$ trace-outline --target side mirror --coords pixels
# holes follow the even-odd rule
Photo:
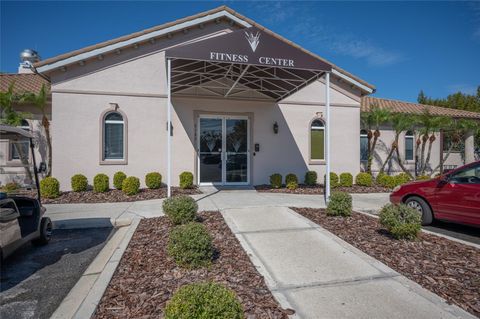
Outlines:
[[[447,175],[441,175],[439,178],[439,185],[444,185],[448,183],[449,181],[449,179]]]

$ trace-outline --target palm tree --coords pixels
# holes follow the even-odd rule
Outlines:
[[[378,139],[380,136],[380,126],[389,120],[391,114],[389,110],[385,109],[382,109],[376,105],[372,105],[369,112],[362,113],[361,117],[362,125],[367,131],[368,145],[367,149],[368,153],[367,172],[371,173],[371,169],[373,158],[373,156]]]
[[[390,160],[394,152],[396,152],[398,163],[402,170],[412,178],[411,174],[404,166],[402,162],[398,148],[399,137],[401,134],[403,132],[414,127],[415,123],[412,118],[402,113],[396,113],[391,116],[390,121],[395,132],[394,140],[392,143],[390,151],[381,168],[379,173],[383,173],[387,164]]]
[[[48,95],[47,87],[43,84],[39,92],[37,93],[28,92],[23,94],[20,100],[21,103],[31,103],[41,111],[42,115],[42,126],[44,127],[47,146],[48,157],[48,161],[46,175],[50,176],[51,172],[52,162],[52,149],[50,129],[50,122],[47,115]]]

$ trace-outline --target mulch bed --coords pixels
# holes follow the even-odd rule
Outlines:
[[[480,316],[480,250],[470,246],[461,244],[441,237],[421,232],[418,239],[414,241],[395,240],[379,223],[377,219],[366,215],[354,212],[350,218],[332,217],[326,216],[324,209],[298,208],[291,208],[300,214],[316,223],[352,245],[387,265],[427,289],[476,316]]]
[[[242,304],[247,318],[288,318],[287,314],[292,314],[293,310],[283,310],[276,301],[267,287],[262,276],[258,273],[256,269],[219,212],[201,212],[200,217],[214,239],[214,244],[216,251],[216,258],[210,267],[191,270],[178,267],[166,252],[169,231],[173,226],[166,217],[143,219],[140,223],[98,307],[94,318],[162,318],[166,303],[177,289],[183,285],[196,282],[213,281],[223,284],[234,290]]]
[[[59,204],[82,203],[100,203],[123,202],[128,202],[166,198],[167,196],[167,187],[163,187],[159,189],[141,189],[137,195],[128,196],[120,190],[113,189],[103,193],[96,193],[92,191],[76,192],[62,192],[58,198],[52,199],[42,198],[42,203],[47,204]],[[181,195],[187,195],[202,194],[197,188],[187,189],[172,187],[172,196]]]
[[[277,189],[271,187],[270,185],[265,184],[255,186],[255,189],[259,192],[279,193],[302,194],[311,195],[320,194],[324,194],[324,189],[323,185],[307,186],[309,185],[300,184],[297,189],[291,190],[285,187]],[[332,188],[332,191],[340,191],[350,193],[384,193],[382,192],[390,193],[391,189],[380,186],[375,185],[370,187],[361,186],[357,185],[353,185],[352,187],[338,187]]]

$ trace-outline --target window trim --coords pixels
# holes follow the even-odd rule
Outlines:
[[[13,146],[14,142],[10,141],[8,143],[7,157],[7,161],[8,165],[18,166],[22,166],[21,160],[20,158],[16,159],[11,156],[13,156],[12,151]],[[17,128],[29,130],[27,131],[32,132],[32,124],[31,122],[25,119],[21,120],[27,122],[27,125],[22,125],[16,126]],[[32,157],[30,145],[28,140],[25,140],[26,143],[28,143],[28,149],[27,160],[30,164],[31,157]]]
[[[415,160],[415,133],[413,130],[409,130],[405,132],[404,139],[404,145],[403,149],[404,153],[404,158],[405,162],[410,163],[414,162]],[[407,138],[412,139],[412,157],[411,159],[407,159],[406,154],[407,154],[406,149],[407,145],[406,140],[407,142]],[[411,134],[409,135],[408,133],[410,132]]]
[[[114,104],[113,106],[103,111],[99,119],[100,132],[99,137],[99,165],[128,165],[128,119],[125,113],[121,110],[119,108],[117,104]],[[123,119],[123,159],[107,159],[104,157],[105,151],[104,153],[105,132],[106,116],[112,113],[117,113],[121,115]],[[113,120],[110,122],[121,122]]]
[[[309,122],[308,129],[308,142],[309,154],[308,152],[309,160],[309,164],[314,165],[325,165],[326,163],[326,159],[325,161],[326,155],[326,125],[325,120],[321,117],[315,117]],[[323,159],[312,159],[312,135],[311,137],[312,129],[312,125],[314,121],[315,121],[318,120],[322,122],[323,123],[324,139],[324,154]]]

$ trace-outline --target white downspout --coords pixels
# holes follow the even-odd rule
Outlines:
[[[171,60],[167,58],[167,197],[171,197],[171,107],[172,109],[171,100]]]
[[[330,72],[326,72],[325,77],[325,83],[326,87],[325,96],[326,120],[326,165],[325,188],[325,200],[328,205],[330,194],[330,173],[331,169],[330,164],[330,153],[331,155],[330,148]]]

